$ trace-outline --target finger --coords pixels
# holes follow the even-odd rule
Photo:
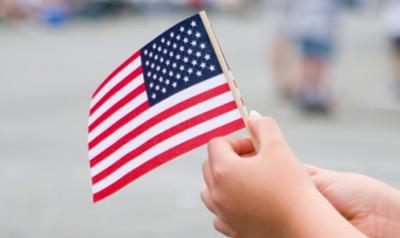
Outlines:
[[[311,179],[318,190],[323,193],[327,187],[334,183],[340,179],[341,173],[335,172],[336,171],[324,170],[319,170],[317,174],[311,176]]]
[[[265,147],[273,140],[280,139],[284,140],[280,129],[278,125],[275,121],[275,120],[269,117],[262,117],[258,112],[252,111],[249,116],[248,124],[251,131],[258,141],[260,145],[260,152],[266,149]]]
[[[321,171],[321,169],[315,166],[307,164],[303,164],[303,166],[308,174],[311,176],[313,176],[317,174]]]
[[[211,169],[210,162],[209,160],[204,161],[202,168],[203,176],[203,177],[207,186],[209,190],[212,190],[214,185],[212,173]]]
[[[201,193],[201,199],[202,201],[208,209],[208,210],[216,215],[219,215],[217,211],[217,209],[214,202],[212,201],[209,190],[206,187]]]
[[[235,237],[236,235],[236,234],[232,228],[231,228],[223,221],[218,217],[217,216],[214,220],[214,228],[219,232],[229,237]]]
[[[225,138],[215,138],[211,140],[210,141],[208,145],[208,153],[210,162],[211,170],[213,171],[217,168],[222,168],[226,165],[232,162],[232,160],[238,157],[237,153],[235,151],[231,145]]]
[[[237,138],[228,138],[226,139],[228,143],[232,146],[233,150],[239,155],[248,154],[255,152],[255,149],[252,141],[250,137],[241,137]]]

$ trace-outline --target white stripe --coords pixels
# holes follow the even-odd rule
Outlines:
[[[178,113],[168,119],[164,120],[157,124],[127,143],[105,159],[91,169],[91,175],[94,176],[110,166],[127,154],[143,144],[150,139],[176,125],[200,114],[208,111],[223,105],[229,102],[233,102],[234,100],[232,93],[229,91],[217,96],[203,102]]]
[[[151,118],[171,107],[187,99],[221,85],[226,83],[226,78],[225,80],[223,73],[210,79],[204,81],[186,89],[179,92],[151,107],[133,120],[123,126],[117,130],[111,135],[98,144],[93,148],[89,152],[89,158],[92,159],[102,151],[110,146],[125,135],[145,122]]]
[[[174,136],[165,141],[161,142],[150,149],[136,158],[137,159],[132,160],[101,181],[94,185],[93,186],[93,193],[96,193],[106,188],[114,183],[128,173],[163,152],[195,137],[217,128],[227,124],[242,117],[237,109],[233,110],[193,127]]]
[[[141,74],[136,78],[134,79],[124,87],[102,104],[89,118],[89,125],[91,124],[99,117],[111,107],[120,100],[133,91],[139,86],[143,84],[144,82],[143,75]]]
[[[135,109],[142,104],[147,101],[147,93],[143,92],[134,99],[122,107],[117,110],[113,115],[109,117],[105,120],[89,133],[88,137],[88,141],[90,142],[107,129],[115,123],[124,116]]]
[[[91,105],[89,106],[93,107],[103,96],[117,84],[121,81],[127,76],[141,65],[141,57],[139,57],[133,61],[129,64],[122,70],[110,80],[108,82],[96,95],[91,101]]]

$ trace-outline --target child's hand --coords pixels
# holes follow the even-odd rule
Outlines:
[[[369,177],[357,174],[349,173],[343,173],[317,168],[306,164],[306,168],[315,184],[318,189],[340,213],[362,232],[369,237],[373,238],[378,237],[397,237],[400,233],[400,192],[393,189],[387,185],[381,182]]]
[[[203,201],[206,205],[216,216],[214,225],[217,230],[229,236],[242,238],[249,237],[253,238],[262,237],[322,237],[326,238],[333,237],[361,237],[363,236],[344,219],[337,212],[317,190],[301,164],[295,157],[285,140],[277,124],[271,118],[263,118],[258,114],[252,113],[248,125],[259,142],[260,149],[256,154],[249,138],[231,139],[213,139],[208,146],[209,158],[203,165],[203,173],[207,186],[201,195]]]

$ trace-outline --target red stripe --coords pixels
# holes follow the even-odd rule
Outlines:
[[[179,133],[213,118],[233,110],[237,108],[236,103],[233,101],[198,115],[176,125],[166,130],[150,139],[127,154],[110,166],[92,178],[92,183],[94,184],[98,182],[108,176],[116,170],[146,151],[155,145]]]
[[[146,90],[145,84],[143,83],[127,95],[112,106],[100,116],[92,123],[89,126],[89,133],[93,130],[100,124],[109,117],[122,107],[135,98]]]
[[[91,141],[89,142],[88,146],[89,150],[96,146],[98,144],[114,132],[119,128],[131,120],[135,118],[148,109],[150,106],[148,101],[146,101],[139,105],[138,107],[131,111],[125,116],[120,119],[104,131]]]
[[[137,78],[143,71],[142,67],[140,66],[132,72],[122,80],[118,83],[111,89],[94,105],[90,108],[90,112],[89,114],[91,115],[112,96],[119,91],[129,83],[133,80]]]
[[[119,73],[132,62],[136,59],[141,55],[141,51],[139,50],[132,55],[122,64],[116,69],[100,84],[95,91],[92,96],[93,99],[103,87],[113,78]]]
[[[225,135],[231,133],[244,127],[243,119],[239,119],[225,125],[215,129],[193,138],[178,145],[156,156],[150,160],[138,167],[131,171],[123,177],[104,189],[94,194],[93,195],[93,201],[97,202],[105,198],[110,195],[119,190],[129,183],[140,177],[149,171],[171,160],[176,157],[189,151],[208,142],[212,138]]]
[[[215,88],[209,90],[186,100],[180,103],[175,105],[168,109],[156,115],[128,133],[90,160],[90,166],[92,167],[100,162],[125,144],[145,131],[149,128],[155,125],[161,121],[166,119],[177,113],[211,98],[223,93],[229,91],[229,87],[226,83]],[[102,140],[106,137],[99,139]],[[113,131],[107,132],[112,133]]]

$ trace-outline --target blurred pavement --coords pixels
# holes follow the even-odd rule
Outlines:
[[[163,237],[220,237],[212,227],[212,217],[200,202],[199,194],[204,185],[201,173],[201,165],[207,153],[203,147],[172,161],[134,182],[118,193],[95,205],[91,203],[91,193],[86,145],[87,118],[90,94],[103,78],[139,47],[186,15],[139,16],[96,22],[73,23],[61,29],[48,29],[34,25],[20,26],[13,29],[0,25],[0,183],[0,237],[7,238],[31,237],[38,238],[136,237],[140,238]],[[400,188],[400,109],[389,97],[390,66],[381,21],[374,16],[361,14],[345,17],[340,40],[341,46],[334,72],[339,107],[337,113],[329,118],[305,116],[278,97],[266,63],[266,45],[269,36],[268,25],[263,23],[259,14],[237,16],[215,15],[210,16],[220,42],[237,80],[248,109],[255,109],[266,115],[276,117],[298,157],[304,162],[333,169],[361,172],[381,179]]]

